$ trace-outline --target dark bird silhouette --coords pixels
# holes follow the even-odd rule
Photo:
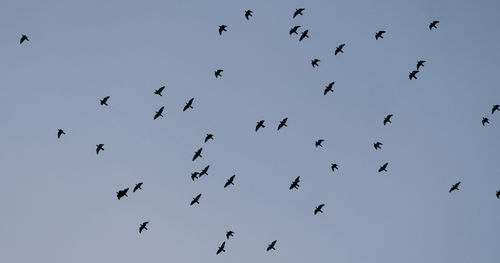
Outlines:
[[[58,139],[62,136],[61,135],[65,134],[65,133],[62,129],[58,129],[58,131],[57,135]]]
[[[432,28],[438,29],[437,28],[437,26],[436,25],[440,22],[438,21],[432,21],[429,26],[429,29],[432,30]]]
[[[411,81],[412,77],[413,79],[417,79],[416,74],[420,71],[418,70],[413,70],[413,71],[409,73],[409,78]]]
[[[336,82],[332,82],[330,83],[326,86],[325,87],[324,94],[325,96],[328,92],[332,92],[333,94],[333,87],[335,83]]]
[[[491,112],[493,115],[495,111],[500,111],[500,105],[493,105],[493,107]]]
[[[193,181],[198,178],[199,172],[195,172],[191,174],[191,178]]]
[[[205,143],[209,140],[212,139],[210,140],[214,140],[213,135],[214,134],[206,134],[206,136],[204,140],[204,144]]]
[[[126,188],[122,190],[119,190],[117,193],[117,199],[119,200],[123,197],[125,196],[128,197],[127,193],[129,189],[130,188]]]
[[[277,241],[278,240],[274,240],[271,244],[268,245],[267,250],[268,251],[272,249],[273,250],[275,250],[275,245]]]
[[[245,13],[245,17],[248,21],[250,16],[251,18],[252,16],[253,11],[251,10],[246,10]]]
[[[340,52],[341,53],[343,53],[343,48],[345,45],[346,44],[342,44],[338,46],[335,51],[335,55],[336,55]]]
[[[381,149],[381,145],[384,145],[380,142],[376,142],[375,144],[374,142],[374,147],[376,150]]]
[[[224,248],[225,246],[225,240],[218,249],[216,253],[217,254],[222,253],[220,252],[225,252]]]
[[[419,60],[418,62],[417,60],[417,66],[416,64],[417,71],[421,68],[419,67],[424,67],[424,63],[427,62],[423,60]]]
[[[198,176],[200,177],[204,175],[208,175],[208,170],[210,166],[211,165],[207,165],[206,167],[202,169],[202,170],[199,174]]]
[[[322,142],[325,140],[322,139],[320,139],[316,141],[315,144],[316,147],[323,147],[322,144]]]
[[[496,196],[499,200],[500,198],[500,191],[499,189],[496,193]]]
[[[223,32],[227,32],[226,28],[228,27],[225,25],[220,25],[219,27],[219,31],[218,29],[220,36],[222,33]]]
[[[287,127],[286,123],[288,118],[284,118],[279,124],[277,130],[279,130],[283,127]]]
[[[298,15],[303,15],[303,14],[302,12],[306,9],[302,8],[298,8],[300,9],[296,9],[293,15],[293,19],[294,18]]]
[[[298,176],[291,184],[289,188],[289,190],[291,190],[295,188],[296,189],[298,189],[300,180],[300,176]]]
[[[27,36],[23,34],[21,37],[20,42],[21,45],[24,41],[29,41],[28,37]]]
[[[290,29],[289,34],[290,35],[295,34],[299,35],[298,34],[297,30],[302,26],[299,25],[297,26],[295,26]]]
[[[379,38],[383,39],[383,36],[382,35],[387,31],[382,30],[380,31],[378,31],[375,36],[376,40],[380,39]]]
[[[96,154],[98,154],[101,150],[104,151],[104,147],[103,149],[104,144],[99,144],[95,146],[97,147],[96,150]]]
[[[234,185],[233,180],[234,182],[235,175],[232,175],[227,181],[224,186],[224,188],[228,187],[230,185]]]
[[[256,133],[260,128],[265,128],[264,124],[264,120],[259,120],[261,121],[258,121],[255,129]]]
[[[314,211],[314,215],[316,215],[318,212],[323,213],[322,208],[326,205],[324,204],[320,204],[320,205],[316,207]]]
[[[299,41],[301,41],[305,38],[309,38],[308,34],[308,30],[307,29],[301,33],[301,37],[300,35]]]
[[[134,192],[135,192],[140,189],[142,190],[141,186],[143,185],[143,182],[139,182],[141,183],[137,183],[134,188],[133,191]]]
[[[459,190],[459,188],[458,188],[461,182],[460,181],[455,184],[453,185],[452,186],[449,191],[449,193],[450,193],[455,190]]]
[[[313,68],[319,66],[318,63],[319,62],[321,61],[318,59],[313,59],[311,62],[311,64]]]
[[[221,69],[219,69],[215,71],[215,76],[216,78],[221,77],[222,77],[221,73],[224,71]]]
[[[183,109],[183,111],[185,111],[190,108],[193,109],[192,104],[194,100],[194,98],[191,98],[185,105]]]
[[[229,240],[230,237],[233,237],[234,232],[232,231],[227,231],[226,234],[226,238]]]
[[[156,113],[154,117],[154,120],[158,119],[157,118],[161,116],[161,117],[165,117],[162,115],[164,108],[164,106],[162,106]]]
[[[192,161],[195,161],[198,157],[202,157],[201,152],[202,152],[202,148],[199,148],[195,153],[195,154],[192,159]]]
[[[393,115],[391,114],[387,115],[384,119],[383,124],[386,125],[388,123],[392,123],[391,120],[390,120]]]
[[[489,119],[485,117],[484,116],[482,120],[482,124],[484,127],[486,123],[489,124]]]
[[[194,198],[193,199],[190,204],[190,206],[191,206],[196,203],[199,204],[199,200],[202,194],[201,193],[199,194]]]
[[[334,163],[333,164],[332,162],[331,167],[332,172],[335,172],[335,169],[339,170],[338,169],[338,164]]]
[[[387,162],[381,166],[378,170],[378,172],[382,172],[383,171],[387,172],[386,167],[387,169],[388,163]]]
[[[108,96],[104,97],[104,98],[100,100],[100,104],[103,105],[104,105],[108,106],[107,102],[110,97],[111,96]]]
[[[145,226],[149,223],[149,221],[145,221],[147,222],[143,222],[140,226],[139,231],[140,234],[143,230],[147,230],[149,229]]]
[[[163,86],[161,87],[157,90],[154,91],[154,94],[161,96],[163,95],[161,94],[165,87],[166,86]]]

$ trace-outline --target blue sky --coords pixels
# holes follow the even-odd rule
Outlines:
[[[152,262],[167,261],[196,262],[498,262],[500,202],[494,195],[500,188],[498,168],[500,141],[500,111],[491,116],[491,105],[500,103],[500,90],[497,86],[500,32],[499,2],[493,1],[80,1],[2,1],[0,5],[0,148],[0,206],[0,245],[5,262]],[[144,181],[143,190],[116,201],[116,191]],[[310,38],[299,43],[297,36],[289,37],[288,30],[296,24],[309,31]],[[226,242],[226,253],[214,255],[227,230],[234,230],[235,237]],[[418,59],[427,61],[416,80],[407,80]],[[189,175],[210,164],[209,174],[192,183]],[[301,176],[300,188],[294,192],[287,189],[296,176]],[[335,80],[334,93],[323,96],[324,85]],[[203,157],[194,162],[190,160],[197,149],[203,146]],[[235,173],[235,186],[223,189],[224,182]],[[314,207],[325,202],[324,214],[313,216]],[[203,194],[198,206],[189,207],[189,203],[199,192]],[[194,96],[193,109],[182,113],[183,105]],[[153,114],[165,105],[164,117],[153,121]],[[288,127],[275,131],[280,120],[288,116]],[[254,132],[256,122],[264,119],[267,128]],[[448,194],[450,186],[460,180],[461,190]],[[304,15],[292,19],[295,8],[305,7]],[[137,233],[141,222],[149,220],[148,231]],[[99,99],[110,95],[109,107],[99,106]],[[343,54],[334,56],[335,47],[346,42]],[[268,244],[277,238],[276,251],[265,252]],[[440,21],[437,30],[429,31],[428,24],[435,19]],[[392,123],[384,127],[382,120],[388,114],[393,114]],[[378,167],[388,161],[388,173],[377,173]],[[105,151],[96,156],[95,145],[103,142]],[[216,140],[203,144],[206,133],[213,133]],[[373,37],[378,30],[388,31],[380,41]],[[27,34],[31,41],[19,45],[20,34]],[[312,69],[310,60],[319,57],[321,66]],[[255,11],[249,22],[243,16],[246,9]],[[166,86],[162,97],[152,94],[160,86]],[[215,79],[214,70],[224,69],[223,78]],[[372,144],[379,140],[385,145],[376,152]],[[218,25],[225,24],[228,31],[219,36]],[[482,116],[490,118],[491,125],[481,126]],[[64,129],[67,134],[57,140],[57,128]],[[315,140],[324,139],[323,148],[314,148]],[[330,163],[339,163],[339,170],[332,174]]]

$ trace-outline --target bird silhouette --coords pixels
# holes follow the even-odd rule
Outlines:
[[[198,178],[199,172],[193,172],[191,175],[191,177],[192,181],[193,181]]]
[[[110,97],[111,96],[108,96],[104,97],[104,98],[100,100],[100,104],[103,105],[104,105],[108,106],[107,102]]]
[[[253,11],[251,10],[246,10],[245,13],[245,17],[248,21],[250,16],[251,18],[252,16]]]
[[[199,148],[195,153],[192,159],[192,161],[195,161],[198,157],[202,157],[201,152],[202,152],[202,148]]]
[[[224,71],[221,69],[217,69],[215,72],[215,76],[216,78],[221,77],[222,77],[221,73]]]
[[[300,176],[298,176],[291,184],[289,188],[289,190],[296,189],[298,189],[300,180]]]
[[[214,140],[213,135],[214,134],[206,134],[206,136],[204,140],[204,143],[207,143],[208,140]]]
[[[420,67],[424,67],[424,63],[427,62],[423,60],[419,60],[418,62],[417,60],[417,64],[416,67],[418,71],[420,68]]]
[[[223,32],[227,32],[226,28],[228,27],[225,25],[220,25],[219,27],[219,31],[218,29],[220,36],[222,33]]]
[[[218,249],[216,253],[217,254],[222,253],[220,252],[225,252],[224,248],[225,246],[225,240]]]
[[[58,131],[57,135],[58,139],[62,136],[60,135],[66,134],[62,129],[58,129]]]
[[[234,185],[233,180],[234,182],[235,175],[232,175],[227,181],[224,186],[224,188],[228,187],[230,185]]]
[[[123,197],[125,196],[128,197],[127,193],[129,189],[130,188],[126,188],[122,190],[119,190],[117,193],[117,199],[119,200]]]
[[[303,15],[303,14],[302,12],[306,9],[302,8],[298,8],[300,9],[296,9],[293,15],[293,19],[294,18],[298,15]]]
[[[293,27],[292,27],[289,32],[289,35],[295,34],[299,35],[298,34],[297,30],[302,26],[298,25]]]
[[[191,98],[185,105],[183,109],[183,111],[185,111],[190,108],[193,109],[192,104],[194,100],[194,98]]]
[[[382,172],[383,171],[387,172],[386,167],[387,169],[388,163],[387,162],[381,166],[378,170],[378,172]]]
[[[342,53],[343,53],[343,48],[345,45],[346,44],[342,44],[338,46],[335,51],[335,57],[339,52]]]
[[[491,112],[493,115],[495,111],[500,111],[500,105],[493,105],[493,107]]]
[[[318,212],[323,213],[322,209],[325,205],[326,204],[321,204],[317,206],[314,211],[314,215],[316,215]]]
[[[383,39],[383,34],[387,31],[381,30],[377,32],[376,31],[375,37],[377,41],[379,38]]]
[[[194,198],[193,199],[190,204],[190,206],[191,206],[196,203],[197,204],[199,204],[199,200],[202,194],[201,193],[199,194]]]
[[[300,35],[299,41],[301,41],[305,38],[309,38],[308,34],[308,30],[307,29],[301,33],[301,37]]]
[[[319,62],[321,61],[318,59],[313,59],[311,62],[311,64],[313,68],[319,66],[318,63]]]
[[[264,120],[259,120],[261,121],[258,121],[255,129],[256,133],[260,128],[265,128],[264,124]]]
[[[499,200],[500,198],[500,191],[499,189],[496,193],[496,196]]]
[[[374,147],[376,150],[381,149],[381,145],[384,145],[380,142],[376,142],[375,144],[374,142]]]
[[[148,221],[146,221],[142,223],[139,228],[139,232],[140,234],[143,230],[147,230],[149,229],[145,226],[150,222]]]
[[[272,243],[268,245],[267,250],[268,251],[272,249],[273,250],[275,250],[275,243],[276,245],[277,240],[273,240],[275,241],[272,241]]]
[[[322,144],[322,142],[325,140],[322,139],[320,139],[315,142],[315,147],[323,147]]]
[[[484,116],[482,120],[482,124],[484,127],[486,123],[489,124],[489,119],[485,117]]]
[[[452,186],[449,191],[450,194],[452,191],[459,190],[459,188],[458,188],[461,182],[460,181],[458,182],[453,185]]]
[[[333,94],[333,87],[335,83],[336,82],[332,82],[330,83],[326,86],[325,87],[324,94],[325,96],[328,92],[332,92]]]
[[[142,190],[141,186],[143,185],[143,182],[139,182],[141,183],[137,183],[134,188],[133,191],[134,192],[135,192],[140,189]]]
[[[24,41],[29,41],[28,37],[27,36],[23,34],[21,37],[20,42],[21,45]]]
[[[388,123],[392,123],[391,120],[390,120],[393,115],[391,114],[387,115],[384,119],[383,124],[386,125]]]
[[[418,70],[413,70],[413,71],[409,73],[409,77],[410,81],[412,79],[417,79],[416,74],[420,71]]]
[[[227,231],[226,234],[226,238],[229,240],[230,237],[233,237],[234,232],[232,231]]]
[[[162,106],[156,113],[154,117],[154,120],[158,119],[157,118],[161,116],[161,117],[165,117],[162,115],[164,108],[164,106]]]
[[[338,169],[338,164],[334,163],[333,164],[332,162],[331,167],[332,172],[335,172],[335,169],[339,170]]]
[[[432,21],[429,25],[429,30],[433,30],[431,29],[433,28],[437,29],[437,26],[436,25],[440,22],[438,21]]]
[[[208,165],[204,168],[203,168],[199,174],[199,178],[200,177],[204,175],[208,175],[208,170],[210,166],[211,165]]]
[[[161,87],[157,90],[154,91],[154,94],[161,96],[163,95],[161,94],[165,87],[166,86],[163,86]]]
[[[288,118],[284,118],[279,124],[277,130],[279,130],[283,127],[287,127],[286,123]]]
[[[97,147],[96,150],[96,154],[100,154],[99,153],[101,150],[104,151],[104,147],[103,149],[104,144],[99,144],[95,146]]]

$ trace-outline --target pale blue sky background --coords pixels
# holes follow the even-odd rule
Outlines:
[[[494,195],[500,187],[500,111],[491,117],[491,105],[500,103],[498,80],[500,73],[500,4],[496,1],[268,1],[0,1],[0,243],[2,261],[9,262],[403,262],[497,262],[500,257],[500,201]],[[144,181],[143,190],[118,201],[116,191]],[[295,24],[309,30],[310,38],[300,42],[287,32]],[[420,59],[428,61],[416,80],[408,81],[408,74]],[[209,175],[193,183],[189,174],[210,164]],[[226,243],[226,253],[214,255],[229,228],[236,236]],[[299,191],[288,191],[288,186],[297,175],[302,179]],[[155,110],[165,105],[166,117],[153,121]],[[323,97],[324,86],[335,80],[334,93]],[[284,116],[289,118],[287,127],[277,132],[275,127]],[[196,194],[203,193],[199,206],[189,207],[189,203]],[[345,53],[334,57],[334,47],[345,42]],[[223,189],[224,182],[236,173],[235,186]],[[313,216],[313,208],[325,202],[324,214]],[[265,252],[266,245],[277,238],[277,251]],[[203,146],[203,158],[191,162],[192,154]],[[139,236],[138,227],[144,221],[150,221],[149,229]],[[389,113],[394,114],[392,125],[382,126],[382,120]],[[193,110],[182,112],[183,105],[194,96]],[[255,123],[265,118],[266,128],[254,133]],[[450,186],[460,180],[462,190],[448,194]],[[375,41],[374,35],[377,30],[387,30],[383,40]],[[110,94],[109,107],[99,106],[99,99]],[[378,175],[377,170],[387,160],[389,172]],[[437,30],[428,31],[431,20],[441,20]],[[95,144],[105,143],[103,154],[95,155]],[[305,7],[304,15],[292,20],[293,11]],[[219,25],[228,24],[228,31],[219,37],[217,30]],[[215,134],[215,140],[203,145],[206,132]],[[27,34],[31,41],[19,46],[20,34]],[[314,140],[325,138],[324,148],[314,148]],[[213,74],[218,67],[224,69],[223,77],[216,80]],[[165,85],[164,97],[153,95],[154,90]],[[249,22],[243,16],[246,8],[255,11]],[[322,60],[314,70],[309,63],[314,57]],[[374,141],[384,142],[382,150],[373,150]],[[482,127],[481,118],[488,115],[491,125]],[[62,128],[68,134],[57,140],[57,128]],[[331,162],[339,163],[339,172],[331,173]]]

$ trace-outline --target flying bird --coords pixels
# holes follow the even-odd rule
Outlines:
[[[149,229],[145,226],[149,223],[149,221],[145,221],[147,222],[143,222],[140,226],[139,231],[140,234],[143,230],[147,230]]]
[[[346,44],[342,44],[338,46],[335,51],[335,57],[340,51],[340,53],[344,53],[343,50],[342,50],[345,45]]]
[[[267,250],[268,251],[272,249],[273,250],[275,250],[275,245],[277,241],[278,240],[274,240],[271,244],[268,245]]]
[[[223,31],[226,32],[228,31],[226,30],[227,26],[225,25],[220,25],[219,28],[219,34],[221,35]]]
[[[322,142],[325,140],[322,139],[320,139],[316,141],[315,144],[316,147],[323,147],[322,144]]]
[[[142,190],[141,186],[143,185],[143,182],[139,182],[141,183],[137,183],[134,188],[133,191],[134,192],[135,192],[140,189]]]
[[[318,59],[313,59],[311,62],[311,64],[313,68],[319,66],[318,63],[319,62],[321,61]]]
[[[432,21],[429,26],[429,30],[433,30],[431,29],[433,28],[437,29],[436,25],[440,22],[438,21]]]
[[[458,188],[461,182],[460,181],[455,184],[453,185],[452,186],[449,191],[449,193],[450,193],[455,190],[459,190],[459,188]]]
[[[96,150],[96,154],[98,154],[101,150],[104,151],[104,147],[103,149],[104,144],[99,144],[95,146],[97,147]]]
[[[154,120],[158,119],[157,118],[161,116],[161,117],[165,117],[162,115],[164,108],[164,106],[162,106],[156,113],[154,117]]]
[[[293,19],[294,18],[298,15],[303,15],[303,14],[302,12],[306,9],[302,8],[298,8],[300,9],[296,9],[293,15]]]
[[[277,130],[279,130],[283,127],[285,127],[283,126],[287,127],[286,123],[288,118],[284,118],[279,124]]]
[[[412,77],[413,79],[417,79],[416,74],[420,71],[418,70],[413,70],[413,71],[409,73],[409,78],[411,81]]]
[[[221,73],[224,71],[221,69],[217,69],[215,72],[215,76],[216,78],[221,77],[222,77]]]
[[[376,150],[381,149],[381,145],[384,145],[380,142],[376,142],[375,144],[374,142],[374,147]]]
[[[190,206],[191,206],[196,203],[199,204],[199,200],[201,196],[201,193],[199,194],[194,198],[193,199],[190,204]]]
[[[390,120],[393,115],[391,114],[387,115],[384,119],[383,124],[386,125],[388,123],[392,123],[391,120]]]
[[[324,204],[320,204],[320,205],[316,207],[314,211],[314,215],[316,215],[318,212],[323,213],[322,208],[326,205]]]
[[[122,190],[119,190],[117,193],[117,199],[119,200],[123,197],[125,196],[128,197],[127,193],[129,189],[130,188],[126,188]]]
[[[375,35],[376,40],[380,39],[379,38],[383,39],[383,36],[382,35],[387,31],[382,30],[380,31],[378,31]]]
[[[500,105],[493,105],[492,112],[491,110],[492,114],[494,114],[495,111],[500,111]]]
[[[325,96],[328,92],[332,92],[333,94],[333,86],[335,83],[336,82],[332,82],[330,83],[326,86],[325,87],[324,94]]]
[[[245,13],[245,17],[248,21],[250,16],[251,18],[252,16],[253,11],[251,10],[246,10]]]
[[[487,122],[489,125],[489,119],[485,117],[484,116],[482,120],[482,124],[484,127]]]
[[[214,134],[206,134],[206,136],[204,140],[204,144],[205,143],[209,140],[212,139],[210,140],[214,140],[213,135]]]
[[[57,135],[58,139],[62,136],[61,135],[65,134],[65,133],[62,129],[58,129],[58,131]]]
[[[299,25],[297,26],[295,26],[290,29],[289,34],[290,35],[295,34],[299,35],[298,34],[297,30],[302,26]]]
[[[104,98],[100,100],[100,105],[104,105],[108,106],[107,102],[110,97],[111,96],[108,96],[104,97]]]
[[[217,254],[222,253],[220,252],[225,252],[224,248],[225,246],[225,240],[218,249],[216,253]]]
[[[234,185],[233,180],[234,182],[235,175],[232,175],[227,181],[224,186],[224,188],[228,187],[230,185]]]
[[[417,66],[416,64],[417,71],[421,68],[419,67],[424,67],[424,63],[427,62],[423,60],[419,60],[418,62],[417,60]]]
[[[27,36],[23,34],[21,37],[20,42],[21,45],[24,41],[29,41],[28,37]]]
[[[308,34],[308,30],[307,29],[301,33],[301,37],[300,35],[299,41],[301,41],[305,38],[309,38]]]
[[[154,94],[161,96],[163,95],[161,94],[165,87],[166,86],[163,86],[161,87],[157,90],[154,91]]]
[[[204,175],[208,175],[208,170],[210,166],[211,165],[207,165],[206,167],[202,169],[202,170],[199,174],[198,176],[200,177]]]
[[[193,181],[198,178],[199,172],[195,172],[191,174],[191,178]]]
[[[226,238],[229,240],[230,237],[233,237],[234,232],[232,231],[227,231],[226,234]]]
[[[387,172],[386,167],[387,169],[388,163],[387,162],[381,166],[378,170],[378,172],[382,172],[383,171]]]
[[[499,189],[496,193],[496,196],[499,200],[500,198],[500,191]]]
[[[291,190],[295,188],[296,189],[298,189],[300,180],[300,176],[298,176],[291,184],[289,188],[289,190]]]
[[[257,133],[258,129],[263,128],[265,128],[264,124],[264,120],[260,120],[259,122],[258,120],[255,130]]]
[[[332,162],[331,167],[332,172],[335,172],[335,169],[339,170],[338,169],[338,164],[334,163],[333,164]]]
[[[192,104],[194,100],[194,98],[191,98],[185,105],[183,109],[183,111],[185,111],[190,108],[193,109]]]
[[[195,161],[198,157],[202,157],[201,152],[202,152],[202,148],[199,148],[195,153],[195,154],[192,159],[192,161]]]

